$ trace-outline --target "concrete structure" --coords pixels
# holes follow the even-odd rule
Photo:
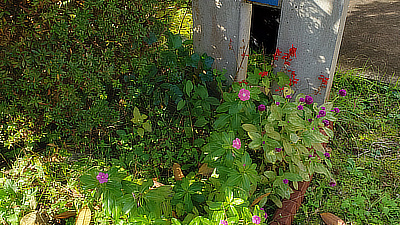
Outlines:
[[[219,70],[227,69],[225,76],[232,82],[234,80],[239,81],[245,79],[246,75],[248,55],[249,51],[248,46],[250,34],[251,18],[251,4],[247,3],[242,0],[193,0],[192,3],[194,30],[193,39],[196,52],[200,54],[206,53],[215,59],[214,67]]]
[[[324,102],[328,98],[334,75],[339,51],[349,3],[349,0],[283,0],[282,5],[281,19],[279,29],[277,47],[283,52],[288,52],[292,45],[297,49],[296,54],[297,58],[292,60],[287,68],[295,72],[298,80],[293,89],[298,93],[304,93],[313,96],[316,102],[320,104]],[[284,68],[283,61],[280,57],[277,64],[277,70]]]

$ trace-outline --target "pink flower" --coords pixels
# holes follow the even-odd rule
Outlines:
[[[245,89],[241,89],[239,92],[238,97],[241,99],[239,100],[245,101],[250,99],[250,91]]]
[[[100,184],[101,182],[101,184],[104,183],[108,182],[108,174],[106,173],[99,172],[99,173],[96,177]]]
[[[252,222],[255,224],[260,224],[261,222],[261,218],[259,216],[255,215],[252,217]]]
[[[228,225],[228,222],[225,220],[221,220],[220,223],[222,225]]]
[[[233,140],[233,145],[232,146],[237,149],[239,150],[241,147],[241,142],[239,138],[235,138],[237,139]]]

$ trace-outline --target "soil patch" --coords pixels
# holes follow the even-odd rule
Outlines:
[[[360,68],[365,68],[365,75],[373,79],[396,82],[400,74],[400,1],[390,0],[350,0],[350,3],[339,55],[339,65],[343,68],[347,69]]]

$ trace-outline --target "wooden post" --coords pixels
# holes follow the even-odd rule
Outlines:
[[[251,18],[251,4],[244,2],[244,0],[193,0],[192,3],[194,30],[193,38],[195,51],[200,54],[206,53],[215,59],[214,68],[221,70],[226,69],[226,76],[230,83],[235,80],[238,81],[245,79],[246,75],[249,50],[248,46],[250,34]]]

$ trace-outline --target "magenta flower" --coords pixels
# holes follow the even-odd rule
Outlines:
[[[283,183],[285,184],[288,184],[289,180],[288,182],[288,179],[283,179]]]
[[[276,105],[279,106],[280,104],[280,102],[276,102]]]
[[[327,159],[328,158],[330,157],[330,153],[326,152],[325,151],[324,155]]]
[[[313,120],[312,119],[309,119],[307,120],[311,123]]]
[[[321,107],[321,110],[325,110],[325,107]]]
[[[221,220],[220,223],[222,225],[228,225],[228,222],[225,220]]]
[[[342,89],[340,90],[339,91],[339,95],[343,97],[346,96],[347,93],[346,90]]]
[[[264,144],[265,144],[265,141],[261,142]]]
[[[277,148],[279,147],[275,148],[276,152],[281,152],[282,150],[282,148]]]
[[[266,108],[265,105],[261,104],[258,106],[258,110],[261,111],[265,111]]]
[[[238,97],[241,99],[239,100],[245,101],[250,99],[250,91],[245,89],[241,89],[239,92]]]
[[[299,98],[300,103],[301,102],[305,102],[305,99],[303,98]]]
[[[321,122],[323,122],[325,126],[329,126],[329,120],[324,120]]]
[[[305,96],[305,103],[308,104],[312,104],[313,102],[313,98],[310,96]]]
[[[332,187],[335,187],[336,186],[336,182],[332,181],[328,184]]]
[[[241,147],[241,142],[239,138],[235,138],[237,139],[233,140],[233,142],[232,146],[237,149],[239,150]]]
[[[268,218],[268,214],[266,212],[264,215],[265,220],[266,219]]]
[[[326,111],[322,110],[319,111],[319,116],[318,114],[319,118],[322,117],[326,116]]]
[[[299,105],[297,108],[299,109],[297,110],[303,110],[303,105]]]
[[[311,154],[307,157],[312,158],[314,156]]]
[[[261,218],[259,216],[255,215],[252,217],[252,222],[255,224],[260,224],[261,222]]]
[[[339,113],[340,109],[339,111],[339,108],[333,108],[335,109],[331,110],[332,112]]]
[[[243,164],[243,167],[246,167],[246,164]]]
[[[106,173],[99,172],[99,173],[96,177],[100,184],[101,182],[101,184],[104,183],[108,182],[108,174]]]
[[[291,99],[293,97],[290,95],[286,95],[286,97],[287,99]]]

